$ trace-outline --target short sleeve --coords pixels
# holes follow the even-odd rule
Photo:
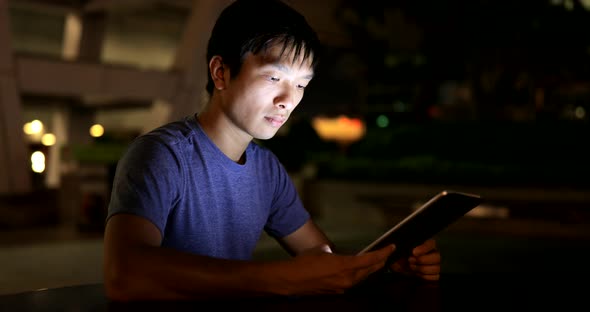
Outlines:
[[[107,220],[115,214],[124,213],[132,214],[146,218],[157,226],[163,235],[168,215],[179,199],[182,186],[182,179],[181,160],[173,147],[153,138],[147,136],[138,138],[133,142],[118,163],[116,168],[108,211]]]
[[[288,235],[295,231],[305,224],[310,217],[309,213],[304,207],[292,180],[286,170],[277,160],[275,164],[276,174],[274,174],[275,178],[273,184],[275,188],[274,196],[269,219],[264,229],[270,236],[280,238]]]

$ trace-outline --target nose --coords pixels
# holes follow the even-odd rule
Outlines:
[[[279,108],[288,110],[292,110],[296,104],[295,102],[296,100],[294,96],[294,91],[290,90],[288,89],[290,88],[284,88],[279,95],[276,96],[274,102],[275,106],[279,107]]]

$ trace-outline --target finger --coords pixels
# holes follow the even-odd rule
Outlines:
[[[416,273],[417,276],[425,280],[432,281],[438,281],[440,278],[440,274],[424,274]]]
[[[378,263],[383,262],[383,264],[395,249],[395,245],[389,245],[377,250],[366,253],[359,256],[354,256],[358,259],[354,263],[354,267],[366,267],[374,265]]]
[[[390,268],[394,271],[398,272],[405,271],[409,270],[409,263],[408,258],[402,258],[394,262],[390,265]]]
[[[414,256],[418,256],[429,253],[431,251],[436,249],[436,243],[434,239],[429,239],[425,241],[425,242],[418,246],[413,249],[412,253]]]
[[[386,260],[387,259],[384,260],[379,262],[368,267],[360,269],[355,272],[355,279],[357,282],[364,279],[370,275],[371,274],[381,269],[385,266]]]
[[[436,275],[440,274],[441,269],[439,265],[409,265],[410,269],[416,273],[420,275]]]
[[[364,278],[370,274],[379,270],[383,268],[385,265],[389,256],[395,249],[395,245],[390,245],[373,252],[371,252],[373,261],[367,265],[361,267],[361,269],[356,268],[356,278]]]
[[[433,252],[416,257],[411,257],[407,260],[410,264],[427,265],[439,264],[441,261],[441,256],[439,252],[435,251],[433,251]]]
[[[405,263],[396,262],[390,266],[390,269],[394,272],[395,272],[407,275],[413,275],[414,273],[407,262]]]

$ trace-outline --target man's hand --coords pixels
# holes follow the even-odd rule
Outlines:
[[[404,274],[417,276],[425,280],[434,281],[439,280],[441,268],[441,257],[439,252],[436,248],[436,242],[432,238],[422,244],[414,248],[411,256],[397,261],[391,265],[391,269],[396,272]]]
[[[390,245],[375,251],[369,252],[362,255],[341,255],[332,253],[320,247],[307,250],[292,259],[290,266],[291,270],[281,270],[290,274],[282,276],[287,280],[282,284],[286,286],[281,292],[287,294],[305,295],[312,294],[324,294],[343,293],[348,289],[365,279],[372,273],[384,267],[387,259],[394,250],[394,246]]]

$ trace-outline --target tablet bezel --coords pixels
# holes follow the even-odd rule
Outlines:
[[[482,199],[480,195],[450,190],[443,190],[437,194],[405,218],[357,253],[359,255],[377,249],[381,248],[389,244],[395,244],[397,248],[392,255],[390,262],[394,257],[398,258],[420,244],[418,241],[423,242],[437,234],[482,203]],[[401,237],[396,237],[396,234],[403,234],[404,231],[416,233],[420,234],[418,238],[414,237],[405,238]],[[405,240],[414,242],[404,244]],[[432,219],[441,216],[445,217]],[[441,209],[445,209],[443,214]]]

